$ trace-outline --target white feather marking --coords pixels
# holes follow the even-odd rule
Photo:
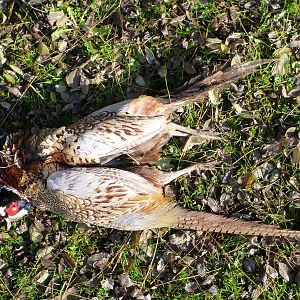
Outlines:
[[[5,216],[6,215],[5,208],[6,210],[6,206],[2,207],[0,207],[0,216]]]
[[[100,157],[124,154],[129,150],[147,141],[165,129],[168,122],[165,117],[161,116],[150,118],[141,118],[136,120],[136,124],[126,127],[126,116],[123,118],[115,119],[108,119],[78,134],[78,137],[76,141],[76,147],[74,147],[75,155],[83,158],[86,157],[98,159]],[[67,138],[66,142],[72,144],[73,135]],[[136,130],[134,128],[138,128],[138,134],[134,134]],[[67,155],[68,151],[67,148],[63,150]],[[132,132],[132,135],[126,133],[125,131]],[[128,122],[132,122],[135,120],[128,120]],[[74,155],[74,152],[69,154]]]
[[[74,168],[70,170],[56,172],[50,175],[47,180],[47,185],[50,190],[60,190],[67,194],[73,195],[82,199],[94,199],[108,194],[108,188],[112,187],[111,194],[119,193],[125,195],[128,200],[133,197],[143,194],[147,195],[155,192],[156,188],[148,181],[139,175],[134,173],[122,170],[110,168]],[[114,191],[114,186],[116,187]]]

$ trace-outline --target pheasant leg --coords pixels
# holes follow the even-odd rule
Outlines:
[[[214,170],[218,166],[220,162],[218,161],[211,161],[209,162],[197,163],[181,170],[169,172],[163,172],[162,175],[161,180],[163,185],[166,185],[180,177],[180,176],[188,174],[191,175],[192,172],[195,172],[200,173],[201,171],[210,170]]]

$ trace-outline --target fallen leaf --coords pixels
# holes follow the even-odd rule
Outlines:
[[[36,258],[39,259],[49,254],[54,250],[54,246],[48,246],[50,247],[41,248],[43,249],[38,249],[36,253]]]
[[[222,40],[221,40],[217,38],[207,38],[206,42],[206,46],[210,49],[211,49],[212,52],[216,52],[220,51],[222,43]]]
[[[251,188],[255,179],[254,176],[253,172],[251,171],[249,171],[246,175],[243,182],[244,188],[247,189]]]
[[[50,275],[48,270],[43,270],[41,271],[37,274],[37,275],[33,277],[32,282],[36,284],[42,284],[48,279],[49,275]]]
[[[215,105],[218,105],[220,101],[219,94],[219,89],[213,89],[209,91],[208,94],[210,102]]]
[[[300,48],[300,41],[298,40],[293,40],[295,41],[291,41],[289,44],[289,47],[292,48]]]
[[[44,56],[48,56],[50,53],[49,49],[45,43],[41,42],[39,42],[38,47],[38,51],[40,55]]]
[[[106,267],[110,262],[110,254],[102,252],[101,252],[90,256],[87,260],[87,265],[93,267],[93,268],[102,269]]]
[[[172,19],[169,23],[170,24],[174,25],[182,22],[186,17],[185,15],[180,15],[182,16],[178,16]]]
[[[123,287],[127,287],[125,288],[132,286],[133,284],[129,276],[124,274],[122,274],[118,276],[118,280],[119,284]]]
[[[80,76],[78,70],[79,69],[75,69],[66,76],[66,82],[68,86],[74,88],[78,86],[79,86],[80,82]]]
[[[11,106],[11,104],[5,101],[1,101],[0,104],[0,106],[6,109],[6,110],[10,110]]]
[[[153,64],[154,63],[155,57],[151,49],[146,46],[145,47],[145,51],[146,59],[149,64]]]
[[[294,149],[292,153],[292,157],[291,160],[292,164],[299,164],[300,162],[300,141],[297,146]]]
[[[183,64],[183,68],[186,73],[192,75],[196,74],[195,68],[194,68],[192,64],[188,62],[184,62]]]
[[[48,18],[48,22],[53,26],[55,23],[57,27],[61,27],[65,25],[68,21],[68,17],[64,14],[65,13],[61,11],[57,11],[49,14]]]
[[[250,273],[254,273],[256,269],[254,261],[252,257],[246,257],[245,259],[244,257],[243,263],[243,267],[246,272]]]
[[[197,289],[197,285],[198,286],[196,282],[190,282],[185,285],[185,290],[188,292],[193,292]]]
[[[13,74],[8,73],[8,71],[4,71],[6,72],[3,72],[3,75],[6,80],[11,83],[14,84],[16,83],[16,79],[15,76],[11,75]]]
[[[274,56],[279,58],[279,60],[275,61],[275,63],[272,69],[272,75],[280,74],[285,75],[283,74],[287,74],[288,70],[289,63],[289,59],[292,53],[291,54],[291,49],[287,47],[285,47],[280,49],[279,49],[274,52]]]
[[[296,97],[300,96],[300,89],[298,86],[297,88],[290,90],[290,92],[286,95],[289,97]]]
[[[29,228],[29,233],[30,237],[33,242],[38,243],[42,241],[43,237],[43,236],[42,232],[37,229],[34,225],[35,224],[31,224]]]
[[[1,69],[7,60],[4,55],[4,50],[3,46],[0,45],[0,69]]]
[[[13,95],[18,98],[21,97],[22,94],[21,94],[20,90],[16,87],[15,86],[10,88],[9,87],[9,92]]]
[[[158,74],[161,78],[165,78],[167,74],[167,70],[166,66],[160,66],[159,71],[158,69]]]
[[[14,65],[10,65],[12,64],[9,65],[12,70],[16,73],[22,76],[24,75],[24,72],[18,67]]]
[[[266,274],[270,277],[274,279],[276,279],[278,277],[278,273],[273,267],[268,264],[266,266]]]
[[[146,86],[146,82],[143,77],[138,74],[137,74],[135,78],[135,80],[136,84],[142,87]]]
[[[290,271],[287,265],[287,264],[281,262],[280,261],[278,265],[279,267],[279,273],[283,278],[285,280],[289,282],[291,280],[290,275]]]

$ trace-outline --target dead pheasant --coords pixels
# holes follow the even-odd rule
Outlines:
[[[172,112],[189,103],[198,102],[211,90],[229,85],[231,82],[243,77],[252,72],[256,71],[261,65],[269,63],[274,60],[259,60],[240,65],[229,69],[223,72],[219,72],[197,83],[185,90],[169,97],[156,98],[147,96],[142,96],[138,98],[111,105],[95,112],[83,119],[72,125],[55,129],[43,129],[37,135],[23,134],[12,134],[7,137],[3,150],[4,156],[3,165],[17,164],[23,166],[40,158],[49,162],[62,162],[71,165],[80,165],[105,164],[118,157],[125,154],[141,162],[151,162],[159,160],[161,147],[169,140],[171,136],[194,135],[201,139],[218,139],[217,135],[212,132],[201,132],[175,124],[171,120]]]
[[[300,232],[257,223],[228,218],[208,213],[188,210],[178,206],[171,197],[164,193],[164,186],[180,176],[191,172],[214,168],[216,164],[208,163],[201,163],[176,172],[165,173],[155,169],[144,167],[133,167],[130,171],[118,169],[101,167],[95,168],[71,168],[65,169],[58,165],[52,164],[51,169],[46,172],[50,165],[45,166],[43,174],[23,172],[15,166],[0,170],[0,184],[17,193],[19,197],[30,201],[41,209],[51,211],[71,221],[95,224],[105,227],[123,230],[139,230],[169,227],[198,230],[210,232],[218,232],[248,235],[279,236],[294,238],[300,238]],[[15,215],[18,202],[15,201],[12,208],[9,204],[2,205],[0,209],[4,218],[9,219],[11,210]]]

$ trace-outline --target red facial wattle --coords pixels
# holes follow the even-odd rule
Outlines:
[[[19,211],[19,206],[17,202],[11,202],[7,208],[5,209],[5,213],[6,212],[8,216],[12,216],[16,215]]]

